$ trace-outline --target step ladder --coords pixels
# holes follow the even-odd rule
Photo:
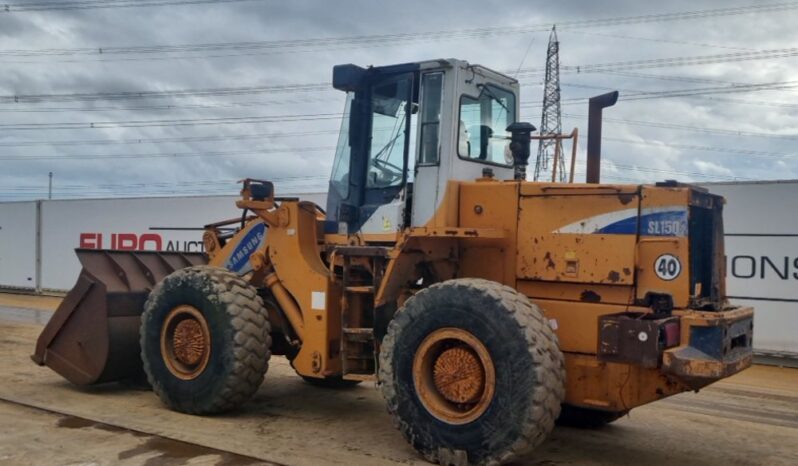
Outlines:
[[[349,380],[374,380],[376,369],[376,349],[374,327],[375,318],[374,311],[375,294],[381,282],[387,260],[388,248],[373,246],[348,246],[335,249],[335,256],[341,258],[341,272],[340,279],[342,288],[341,305],[341,320],[342,330],[340,351],[342,364],[343,378]]]

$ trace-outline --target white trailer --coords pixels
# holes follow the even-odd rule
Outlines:
[[[712,192],[724,196],[727,201],[724,214],[725,242],[727,273],[727,292],[732,302],[755,307],[754,334],[754,348],[758,353],[767,355],[798,358],[798,251],[798,180],[779,181],[712,183],[703,185]]]
[[[0,203],[0,287],[16,289],[32,289],[36,287],[37,238],[37,220],[40,214],[37,202],[31,201],[29,202],[10,202]]]
[[[26,289],[32,291],[66,291],[72,287],[80,271],[80,265],[73,251],[78,248],[151,250],[195,252],[203,250],[202,225],[222,220],[240,217],[241,211],[234,205],[239,196],[198,196],[194,197],[177,197],[58,200],[0,203],[0,288]],[[317,192],[292,195],[324,205],[326,196]]]

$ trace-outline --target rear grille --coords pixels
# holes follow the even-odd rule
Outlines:
[[[690,289],[692,300],[691,307],[708,310],[720,310],[724,307],[725,262],[723,242],[723,223],[722,216],[723,198],[703,192],[694,191],[691,196],[689,215],[690,269]]]

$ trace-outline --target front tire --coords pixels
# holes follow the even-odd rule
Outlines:
[[[509,461],[530,451],[541,443],[554,427],[565,392],[564,359],[554,334],[539,308],[511,287],[481,279],[456,279],[433,285],[410,298],[391,323],[381,346],[379,378],[388,409],[405,438],[429,461],[445,464],[495,464]]]
[[[270,341],[270,328],[263,302],[255,289],[237,275],[225,269],[207,266],[195,266],[176,271],[165,278],[153,289],[145,305],[140,331],[141,355],[145,372],[152,387],[163,403],[172,409],[189,414],[214,414],[230,410],[246,402],[258,389],[268,368]]]

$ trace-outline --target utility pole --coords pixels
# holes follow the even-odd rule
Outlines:
[[[49,172],[48,194],[48,200],[51,200],[52,198],[52,189],[53,171]]]
[[[556,32],[556,26],[553,26],[550,34],[547,53],[542,114],[540,129],[540,136],[555,136],[562,134],[559,70],[559,43]],[[557,138],[540,139],[534,174],[534,181],[541,180],[541,175],[555,171],[558,181],[564,182],[568,177],[566,171],[561,139]],[[548,180],[549,176],[544,176],[542,180]],[[557,166],[549,166],[555,163]]]

